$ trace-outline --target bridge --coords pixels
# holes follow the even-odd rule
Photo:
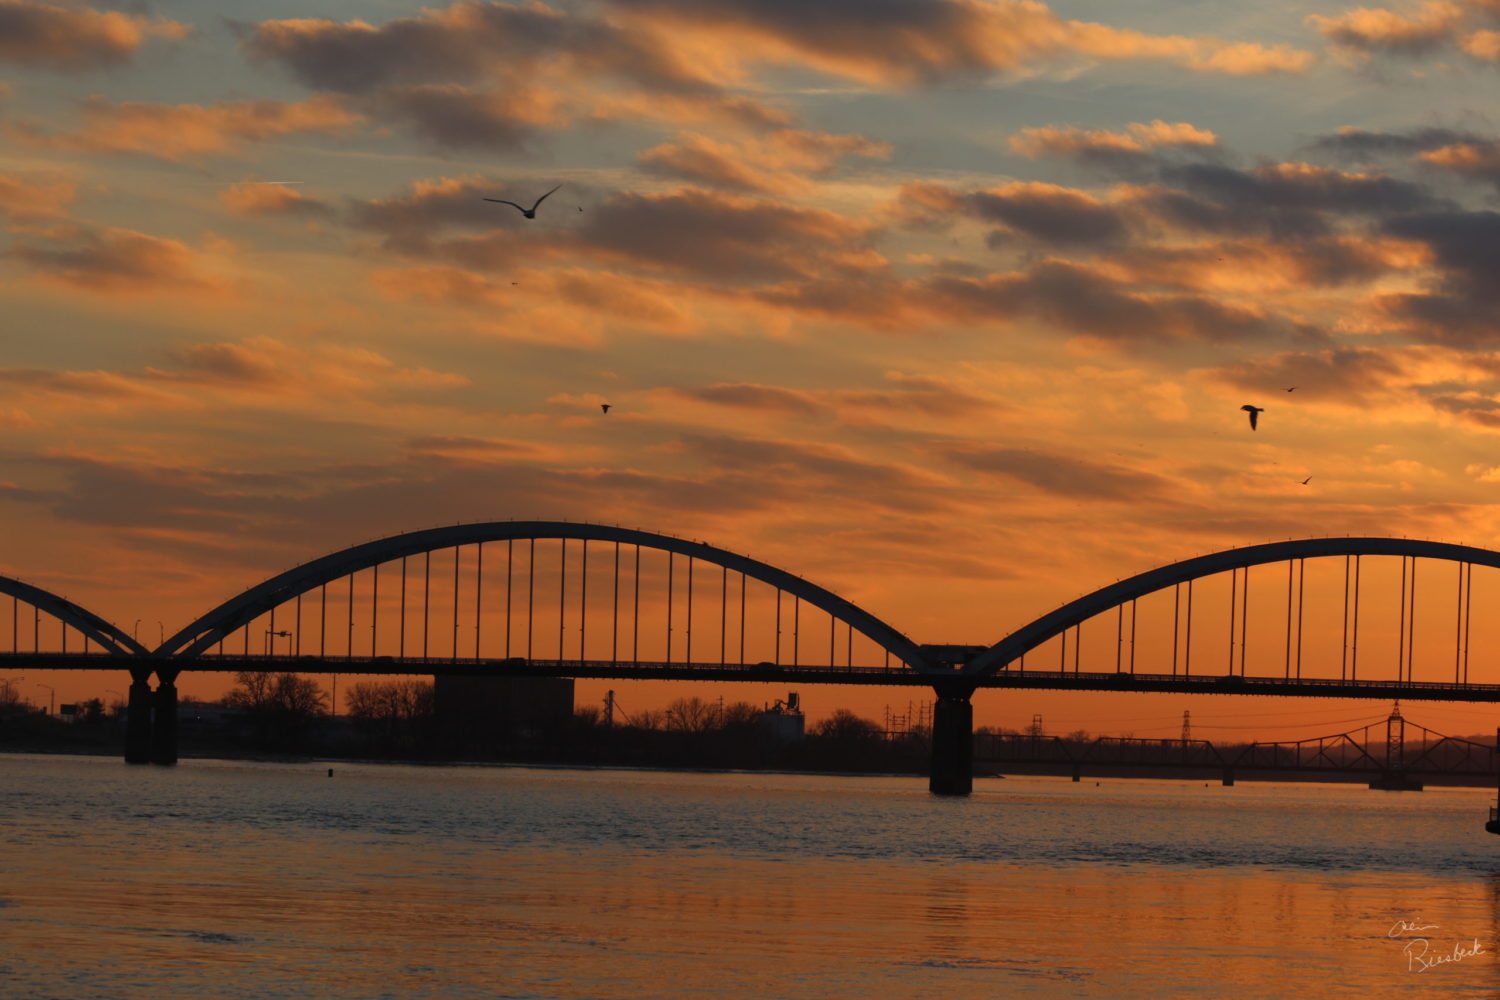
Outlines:
[[[1241,547],[1175,562],[1102,587],[984,644],[920,643],[865,609],[789,571],[699,541],[609,525],[553,521],[506,521],[451,526],[405,533],[340,550],[279,574],[221,603],[151,648],[94,613],[43,589],[0,576],[0,594],[12,597],[8,653],[0,625],[0,665],[46,669],[121,669],[130,673],[126,760],[176,762],[177,678],[185,671],[267,670],[318,673],[520,675],[923,686],[935,691],[930,789],[936,794],[968,794],[974,754],[971,697],[977,689],[997,687],[1490,702],[1500,701],[1500,683],[1470,680],[1470,639],[1492,639],[1485,617],[1473,628],[1474,568],[1481,568],[1481,596],[1500,578],[1500,552],[1455,544],[1379,537],[1312,538]]]
[[[1090,739],[1047,735],[1039,731],[1020,733],[981,732],[976,739],[976,761],[1028,769],[1070,772],[1077,782],[1086,770],[1109,773],[1132,768],[1174,774],[1202,771],[1218,772],[1224,785],[1234,785],[1236,773],[1368,778],[1371,787],[1395,790],[1422,789],[1422,777],[1477,778],[1493,781],[1500,776],[1500,758],[1494,745],[1444,735],[1405,720],[1398,703],[1383,722],[1372,723],[1346,732],[1294,740],[1225,744],[1184,736],[1179,739],[1100,736]]]

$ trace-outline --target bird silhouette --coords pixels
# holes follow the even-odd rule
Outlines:
[[[1250,404],[1244,404],[1240,408],[1249,414],[1249,421],[1251,429],[1255,430],[1257,426],[1258,413],[1264,412],[1264,408],[1255,406]]]
[[[528,208],[509,200],[490,198],[482,198],[486,201],[510,205],[520,211],[526,219],[535,219],[537,209],[544,200],[562,186],[558,185],[541,196]]]
[[[601,406],[601,411],[606,414],[608,413],[612,405],[604,402]]]
[[[1311,476],[1310,476],[1299,482],[1300,484],[1306,486],[1310,482]]]
[[[1289,392],[1293,392],[1298,387],[1296,386],[1291,386],[1293,387],[1289,387],[1284,391]]]

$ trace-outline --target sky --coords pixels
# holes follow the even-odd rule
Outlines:
[[[1493,548],[1500,523],[1500,367],[1495,328],[1500,132],[1491,110],[1500,68],[1500,2],[1481,0],[1361,7],[1338,3],[1042,3],[1029,0],[638,0],[446,4],[0,1],[0,572],[59,593],[150,639],[280,570],[350,544],[435,524],[515,518],[598,520],[695,537],[807,576],[926,642],[988,643],[1067,600],[1155,565],[1238,545],[1317,535],[1408,535]],[[1024,693],[977,695],[976,722],[1016,727],[1041,712],[1060,729],[1177,731],[1181,714],[1313,721],[1383,714],[1375,703],[1285,703]],[[911,693],[823,688],[806,701],[814,713],[845,703],[874,716]],[[1486,729],[1488,712],[1431,707],[1408,716]],[[631,689],[641,706],[710,689],[660,684]],[[484,197],[530,202],[560,184],[531,220]],[[81,698],[103,682],[57,674],[59,690]],[[193,678],[184,693],[213,696],[223,678]],[[1242,403],[1266,408],[1251,432]]]

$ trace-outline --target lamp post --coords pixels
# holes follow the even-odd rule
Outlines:
[[[141,619],[136,619],[131,629],[132,638],[138,640],[138,629]]]
[[[279,637],[290,639],[293,634],[290,630],[266,630],[266,654],[268,657],[274,654],[274,639]],[[290,641],[288,647],[290,653]]]
[[[37,683],[36,686],[49,690],[49,708],[48,713],[49,717],[54,714],[55,706],[55,689],[49,685]]]

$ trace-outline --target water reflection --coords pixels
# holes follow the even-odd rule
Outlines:
[[[131,770],[103,761],[8,758],[0,813],[9,839],[0,916],[5,997],[181,996],[234,995],[345,997],[564,996],[636,997],[1103,996],[1321,997],[1493,996],[1500,934],[1500,841],[1481,832],[1489,793],[1439,789],[1404,798],[1323,786],[1124,782],[1082,787],[1042,778],[986,782],[968,803],[931,799],[915,779],[341,766],[334,782],[316,768],[190,761],[173,772]],[[1411,973],[1391,925],[1409,914],[1433,923],[1433,946],[1479,937],[1487,954]]]

